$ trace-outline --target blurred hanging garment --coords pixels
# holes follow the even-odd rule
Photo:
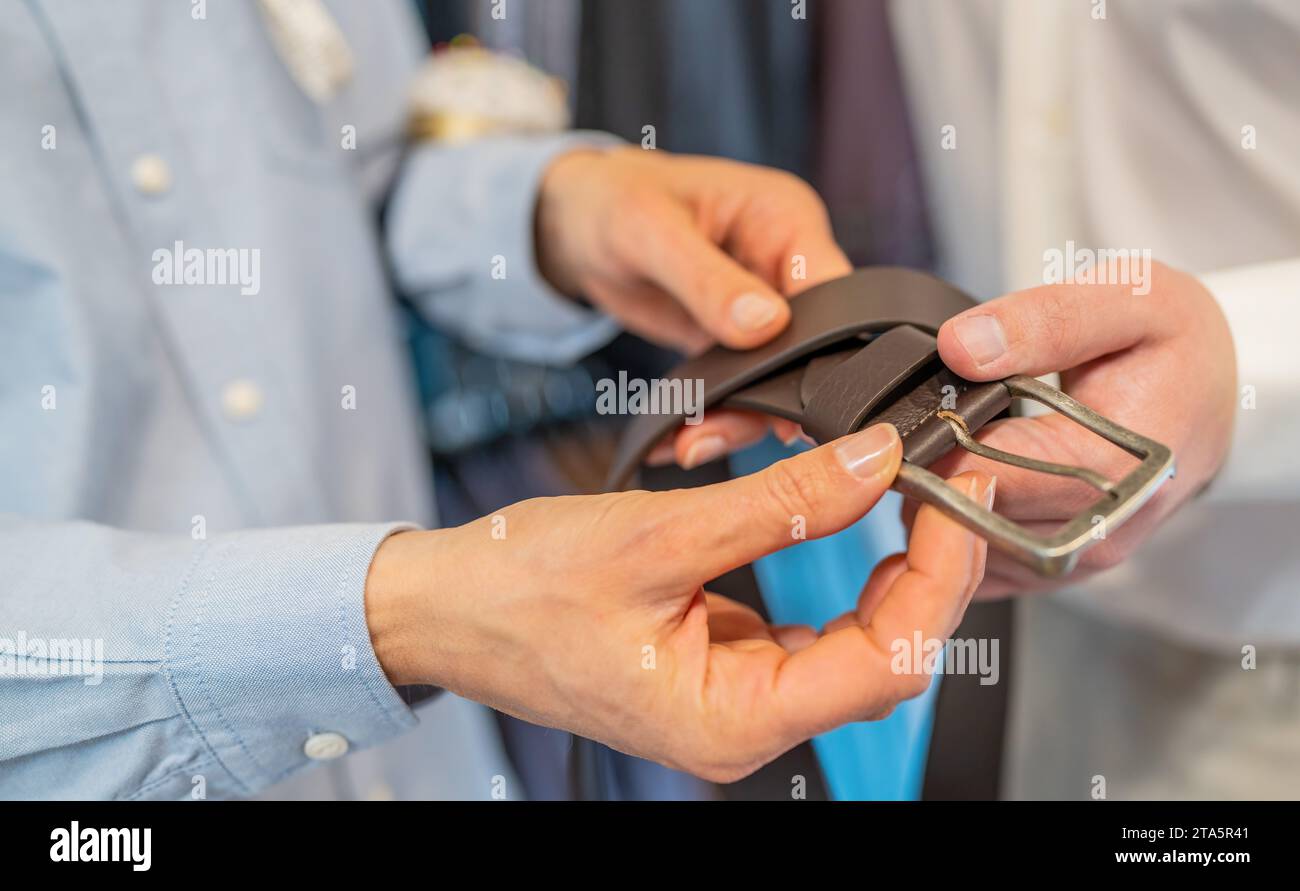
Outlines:
[[[828,206],[837,237],[855,265],[885,264],[927,268],[933,260],[917,152],[913,143],[899,67],[889,27],[885,0],[823,0],[818,4],[820,124],[815,180]]]
[[[680,152],[713,154],[778,167],[806,176],[810,173],[809,134],[815,126],[815,105],[810,100],[815,31],[810,21],[793,19],[788,5],[757,0],[665,0],[661,2],[628,4],[590,2],[583,5],[581,61],[577,109],[578,126],[604,129],[635,143]]]

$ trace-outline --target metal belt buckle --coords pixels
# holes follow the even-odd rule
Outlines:
[[[1002,451],[979,443],[971,435],[963,418],[950,410],[935,413],[951,427],[960,447],[984,458],[1040,472],[1077,478],[1097,489],[1102,497],[1050,535],[1038,535],[964,496],[928,469],[904,460],[893,487],[903,494],[934,506],[988,540],[989,544],[1046,577],[1059,577],[1071,572],[1084,551],[1134,514],[1176,470],[1172,451],[1162,444],[1120,426],[1053,387],[1026,376],[1012,376],[1001,381],[1013,397],[1030,399],[1050,408],[1142,460],[1138,466],[1116,483],[1089,469],[1038,460]]]
[[[945,281],[911,270],[876,266],[812,288],[792,300],[792,322],[777,338],[754,350],[740,352],[718,347],[679,366],[669,377],[701,382],[704,408],[737,408],[794,420],[817,442],[827,442],[877,422],[892,422],[901,435],[905,457],[893,488],[908,496],[930,504],[987,539],[990,545],[1044,576],[1060,576],[1072,571],[1082,552],[1123,524],[1174,472],[1174,457],[1167,447],[1113,423],[1055,388],[1023,375],[983,384],[960,379],[940,361],[935,335],[943,322],[977,303]],[[1027,469],[1079,479],[1102,493],[1096,502],[1052,534],[1041,535],[980,506],[925,468],[958,446],[982,457]],[[1013,398],[1029,398],[1054,410],[1141,459],[1139,466],[1116,483],[1089,469],[1041,461],[993,449],[976,441],[971,434],[1008,409]],[[682,421],[682,412],[633,418],[621,443],[607,485],[613,490],[626,484],[650,449]]]

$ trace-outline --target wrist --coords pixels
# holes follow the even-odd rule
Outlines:
[[[432,629],[436,628],[426,614],[435,597],[430,580],[438,576],[433,567],[437,532],[407,531],[390,535],[377,548],[368,570],[364,596],[366,620],[373,650],[390,683],[396,686],[439,683],[433,678],[437,672],[430,655],[436,650],[436,642],[432,638]]]
[[[579,203],[583,182],[590,174],[590,167],[601,160],[604,153],[596,149],[580,148],[558,155],[545,170],[539,187],[535,218],[535,252],[539,272],[559,293],[576,298],[582,290],[577,269],[579,264],[570,245],[574,242],[575,213],[570,209]]]

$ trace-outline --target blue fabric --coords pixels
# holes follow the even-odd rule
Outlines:
[[[890,491],[872,513],[848,529],[827,538],[802,543],[758,560],[754,569],[772,620],[779,624],[808,624],[818,628],[856,606],[857,598],[874,565],[885,556],[905,548],[904,530],[897,519],[899,495]],[[816,738],[813,743],[832,797],[841,800],[914,800],[920,796],[940,674],[924,695],[900,704],[891,716],[881,721],[848,725]],[[732,469],[738,474],[749,474],[793,453],[771,439],[732,457]]]
[[[470,147],[404,149],[406,87],[425,50],[407,0],[329,3],[353,51],[354,78],[333,101],[317,106],[295,85],[273,48],[255,3],[211,4],[206,22],[169,0],[74,4],[29,0],[0,4],[0,132],[26,135],[0,140],[0,652],[22,648],[48,670],[66,664],[49,656],[49,641],[91,640],[102,654],[98,684],[72,673],[19,674],[0,666],[0,797],[138,798],[187,796],[194,776],[204,776],[207,797],[247,795],[310,765],[303,743],[319,730],[341,733],[354,751],[389,739],[416,721],[378,667],[366,631],[362,595],[375,546],[400,522],[434,523],[432,485],[391,276],[426,317],[486,350],[542,361],[566,362],[605,342],[612,323],[549,290],[534,270],[532,214],[538,180],[550,157],[588,136],[489,140]],[[160,283],[154,253],[185,249],[260,252],[256,294],[236,282]],[[132,171],[152,154],[170,171],[160,187],[141,189]],[[497,256],[508,263],[505,280],[491,277]],[[486,795],[491,775],[465,780]],[[456,764],[413,765],[455,774]],[[339,138],[355,127],[355,151]]]

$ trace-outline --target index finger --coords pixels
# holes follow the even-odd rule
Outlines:
[[[770,340],[788,325],[789,310],[785,300],[760,276],[753,274],[702,231],[688,211],[660,194],[646,194],[641,200],[641,209],[622,233],[626,259],[635,266],[636,272],[656,284],[680,304],[711,337],[734,349],[754,348]]]

